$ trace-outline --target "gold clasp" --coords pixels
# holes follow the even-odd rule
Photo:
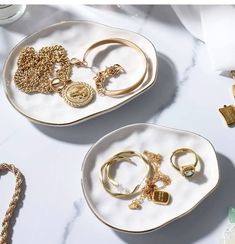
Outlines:
[[[84,60],[80,60],[76,58],[72,58],[70,61],[70,64],[79,66],[80,67],[87,67],[88,65],[87,61]]]

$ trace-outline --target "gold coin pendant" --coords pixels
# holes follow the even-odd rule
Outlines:
[[[94,89],[91,86],[84,82],[72,82],[72,83],[68,85],[62,90],[62,94],[61,94],[64,99],[66,103],[73,107],[81,107],[85,106],[91,102],[94,97],[95,93]]]

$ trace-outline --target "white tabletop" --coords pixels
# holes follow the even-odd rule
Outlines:
[[[235,196],[233,190],[235,175],[235,154],[234,150],[235,136],[235,128],[228,128],[218,112],[218,108],[224,105],[233,103],[232,96],[229,92],[233,83],[230,78],[217,74],[211,69],[205,45],[191,36],[179,21],[170,6],[81,6],[28,6],[27,11],[21,19],[12,24],[0,27],[0,71],[9,52],[22,38],[51,24],[65,20],[92,20],[105,24],[138,32],[150,39],[155,45],[159,55],[159,70],[158,83],[144,94],[117,110],[75,126],[64,128],[54,128],[33,124],[19,114],[11,107],[4,94],[1,83],[0,96],[1,111],[0,122],[0,160],[14,163],[21,170],[25,177],[26,185],[25,194],[22,207],[18,209],[12,237],[13,243],[36,244],[75,244],[106,243],[119,244],[123,243],[138,244],[146,243],[179,244],[197,243],[204,244],[218,243],[222,237],[228,223],[227,212],[229,206],[235,206]],[[221,173],[221,182],[215,192],[208,197],[194,210],[189,214],[157,231],[144,235],[131,235],[116,232],[104,225],[92,214],[83,197],[80,181],[82,161],[90,146],[107,133],[125,125],[139,122],[149,122],[174,128],[188,130],[202,135],[210,140],[216,149]],[[8,174],[1,177],[0,192],[0,218],[2,218],[13,191],[14,183],[14,177]]]

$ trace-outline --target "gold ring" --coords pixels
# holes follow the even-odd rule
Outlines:
[[[170,161],[172,165],[176,170],[180,171],[183,176],[187,177],[191,177],[195,174],[196,170],[195,170],[198,163],[199,159],[198,155],[191,149],[189,148],[181,148],[176,150],[171,154]],[[177,159],[180,155],[185,154],[186,154],[189,153],[193,154],[195,159],[194,158],[194,163],[188,164],[181,166],[178,165]]]

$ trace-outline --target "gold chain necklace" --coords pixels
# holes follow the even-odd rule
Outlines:
[[[23,48],[20,53],[17,64],[18,67],[14,77],[15,84],[18,89],[28,94],[41,93],[45,94],[58,93],[62,96],[67,104],[74,107],[81,107],[86,105],[91,102],[95,95],[95,91],[91,86],[84,82],[74,82],[70,80],[72,66],[83,67],[88,67],[86,59],[90,52],[97,47],[110,44],[121,45],[134,49],[141,58],[143,62],[144,71],[139,80],[130,86],[122,89],[114,90],[107,90],[106,85],[108,79],[119,76],[123,71],[124,69],[118,64],[108,67],[103,71],[98,72],[94,78],[95,83],[98,94],[114,97],[122,96],[130,93],[134,91],[142,85],[147,74],[148,66],[147,57],[141,48],[134,43],[128,40],[120,38],[113,38],[109,39],[105,39],[94,43],[89,47],[86,50],[83,56],[82,61],[76,58],[69,59],[65,50],[61,45],[57,45],[41,48],[37,53],[33,47]]]
[[[70,62],[63,47],[58,45],[50,47],[44,47],[37,53],[33,47],[27,47],[23,49],[20,53],[19,58],[17,64],[18,68],[15,74],[14,79],[16,86],[22,91],[26,93],[44,93],[46,94],[54,92],[51,85],[51,81],[56,75],[61,81],[66,82],[68,81],[71,71]],[[55,71],[55,66],[59,64],[60,68]]]
[[[80,107],[84,106],[90,102],[93,98],[95,94],[94,90],[91,86],[86,83],[82,82],[72,82],[70,79],[71,72],[71,68],[74,64],[67,56],[66,50],[60,45],[56,45],[54,46],[41,48],[38,53],[31,47],[27,47],[23,49],[20,53],[17,64],[18,68],[14,76],[15,85],[22,91],[30,94],[35,93],[39,93],[48,94],[56,92],[60,94],[64,98],[65,102],[71,106],[76,107]],[[79,65],[83,65],[82,61]]]

